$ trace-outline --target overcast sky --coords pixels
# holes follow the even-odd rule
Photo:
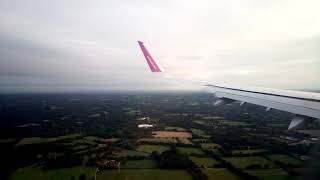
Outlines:
[[[26,1],[16,0],[0,0],[0,91],[21,92],[36,91],[139,90],[178,90],[201,89],[203,83],[223,83],[252,86],[289,89],[313,89],[320,88],[320,1],[316,0],[229,0],[188,1],[184,0],[103,0],[99,1],[63,0],[30,0]],[[149,70],[136,40],[142,40],[156,60],[166,71],[162,74],[152,74]]]

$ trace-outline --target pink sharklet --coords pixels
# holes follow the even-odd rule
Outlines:
[[[162,72],[161,68],[160,68],[154,60],[153,58],[145,47],[142,41],[138,41],[140,47],[142,51],[149,66],[151,71],[154,72]]]

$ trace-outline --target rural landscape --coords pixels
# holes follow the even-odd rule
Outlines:
[[[116,93],[112,94],[28,94],[4,95],[0,96],[0,111],[1,129],[0,133],[1,179],[17,180],[21,179],[62,180],[84,180],[107,179],[123,180],[158,179],[210,179],[273,179],[301,179],[316,176],[318,172],[312,169],[320,166],[316,163],[319,156],[319,147],[320,127],[318,122],[313,123],[303,130],[291,131],[287,130],[291,114],[274,110],[266,112],[264,108],[253,105],[234,103],[221,107],[213,107],[214,97],[204,93],[176,93],[148,94],[136,93],[127,94]]]

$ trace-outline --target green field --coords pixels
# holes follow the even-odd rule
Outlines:
[[[139,113],[140,111],[133,108],[122,108],[122,109],[125,113],[126,115],[133,116]]]
[[[164,116],[171,117],[181,116],[179,115],[181,114],[175,113],[171,113],[167,114],[164,114]]]
[[[263,149],[249,149],[245,150],[234,150],[233,149],[232,154],[246,154],[247,155],[257,153],[266,152],[269,150]]]
[[[10,180],[22,180],[20,179],[27,180],[69,180],[72,176],[78,180],[80,175],[85,174],[86,179],[94,179],[95,168],[85,167],[79,167],[67,168],[51,170],[43,170],[38,167],[24,167],[26,168],[21,168],[17,170],[11,175]],[[193,180],[186,170],[173,170],[151,169],[122,169],[120,170],[108,170],[100,171],[97,175],[97,179],[119,180],[123,180],[128,179],[128,180],[153,179],[159,179],[157,180],[166,179],[180,179]]]
[[[176,127],[168,126],[169,127],[165,127],[165,131],[188,131],[185,129],[180,127]]]
[[[7,139],[0,139],[0,144],[3,143],[11,143],[17,140],[13,138],[9,138]]]
[[[178,142],[181,144],[187,144],[189,145],[194,144],[188,139],[190,138],[178,138]]]
[[[262,157],[258,156],[252,156],[248,157],[233,157],[223,158],[227,161],[233,164],[235,167],[243,169],[246,169],[247,166],[254,164],[260,164],[262,166],[267,165],[270,167],[268,168],[273,168],[277,167],[274,163]]]
[[[177,149],[179,153],[194,154],[202,155],[206,154],[199,148],[189,147],[177,147]]]
[[[218,144],[212,143],[200,143],[201,148],[205,150],[207,150],[220,148],[222,147]]]
[[[219,120],[224,119],[224,117],[214,116],[205,116],[207,117],[202,117],[202,119],[209,120]]]
[[[177,139],[175,138],[143,138],[141,139],[140,139],[136,142],[143,143],[163,143],[174,144],[178,143]]]
[[[94,145],[98,143],[95,142],[90,140],[84,139],[76,139],[72,141],[72,145],[74,146],[83,145]]]
[[[221,157],[222,156],[224,155],[217,149],[208,149],[207,151],[211,152],[211,153]]]
[[[72,153],[75,155],[82,155],[90,153],[93,153],[99,150],[101,148],[99,147],[92,147],[94,148],[90,148],[79,151]]]
[[[273,155],[268,155],[267,157],[273,161],[280,161],[280,162],[285,164],[297,166],[301,166],[303,165],[303,161],[300,160],[295,158],[288,155],[282,154],[275,154]]]
[[[105,144],[106,143],[110,143],[110,144],[118,142],[122,139],[118,138],[110,138],[108,139],[104,139]]]
[[[248,123],[237,121],[223,120],[219,120],[220,123],[225,125],[234,126],[243,126],[250,125]]]
[[[190,156],[190,159],[199,167],[213,167],[213,165],[218,164],[219,164],[219,162],[212,158],[206,157],[200,157]]]
[[[69,134],[71,135],[59,136],[51,138],[32,137],[30,138],[24,138],[17,143],[17,145],[27,145],[34,144],[49,143],[59,141],[70,139],[73,139],[81,137],[81,135],[79,134]]]
[[[195,120],[192,122],[202,125],[207,125],[209,124],[205,121],[201,120]]]
[[[266,180],[271,180],[269,179],[275,180],[279,180],[286,179],[288,175],[289,174],[285,171],[279,168],[275,168],[271,169],[256,170],[244,171],[251,175],[259,177],[259,179]]]
[[[200,137],[205,138],[210,138],[210,135],[207,135],[203,130],[199,129],[191,128],[192,133]]]
[[[97,179],[100,180],[98,179],[117,180],[152,180],[150,179],[159,180],[168,179],[168,180],[172,179],[176,179],[176,180],[180,179],[187,180],[192,180],[192,176],[185,170],[174,170],[154,169],[121,169],[120,171],[118,170],[105,170],[99,173],[98,172]]]
[[[119,151],[121,152],[116,152],[114,153],[115,157],[126,157],[130,156],[128,157],[132,156],[130,157],[135,156],[149,156],[149,154],[147,153],[142,152],[138,151],[130,150],[124,150],[126,149]]]
[[[89,141],[98,142],[104,142],[104,139],[100,137],[92,136],[87,136],[82,139],[84,139]]]
[[[199,106],[201,104],[198,102],[193,102],[188,105],[192,106]]]
[[[94,176],[95,168],[83,167],[78,166],[80,167],[67,168],[51,170],[43,170],[38,167],[34,167],[28,166],[30,167],[21,168],[17,170],[13,173],[9,179],[12,180],[22,180],[20,179],[27,180],[68,180],[73,176],[74,176],[76,180],[81,174],[85,174],[87,179],[93,178]]]
[[[137,147],[137,151],[138,151],[149,153],[153,153],[151,152],[155,151],[159,153],[161,153],[170,149],[168,146],[156,145],[141,145]]]
[[[210,141],[208,139],[202,138],[196,138],[191,140],[194,142],[201,143],[207,143]]]
[[[226,169],[224,168],[205,168],[207,169],[202,169],[202,172],[208,176],[208,180],[225,180],[223,179],[230,180],[239,180],[241,179]]]
[[[154,160],[129,160],[124,163],[120,165],[121,169],[153,169],[158,168],[158,162]]]

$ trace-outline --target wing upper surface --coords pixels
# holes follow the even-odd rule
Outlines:
[[[216,97],[230,99],[242,102],[246,102],[263,106],[270,108],[281,110],[293,113],[299,115],[320,119],[320,101],[318,93],[312,93],[287,90],[266,89],[262,88],[237,88],[228,86],[206,85],[206,86],[210,87],[210,91],[215,94]]]

